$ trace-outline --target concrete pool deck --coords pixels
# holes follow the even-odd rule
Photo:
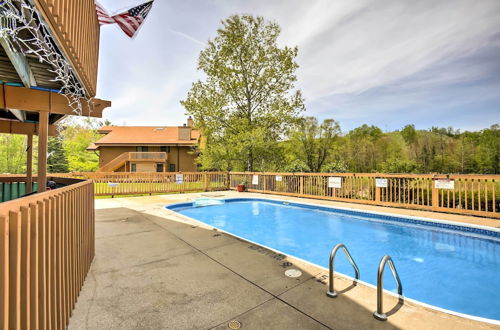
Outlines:
[[[337,299],[326,297],[327,272],[321,268],[310,265],[212,229],[208,226],[186,220],[163,208],[166,204],[189,201],[193,198],[208,195],[235,197],[274,198],[418,216],[432,216],[432,218],[500,227],[500,220],[343,203],[251,193],[222,192],[105,199],[96,200],[96,255],[69,324],[69,329],[227,329],[230,321],[235,320],[241,323],[241,329],[451,329],[499,329],[499,326],[475,321],[444,313],[407,301],[402,306],[394,296],[384,295],[384,307],[390,317],[386,323],[374,319],[372,314],[376,307],[376,293],[374,288],[360,284],[353,286],[351,281],[344,277],[336,277],[336,288],[340,293]],[[297,278],[289,278],[283,273],[288,269],[299,269],[303,274]]]

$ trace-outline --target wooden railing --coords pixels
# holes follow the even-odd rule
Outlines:
[[[104,165],[100,169],[99,167],[99,172],[111,172],[122,166],[125,162],[130,161],[153,161],[164,162],[167,160],[168,154],[165,152],[124,152]]]
[[[109,173],[97,172],[87,172],[83,173],[73,173],[72,176],[84,179],[90,179],[94,181],[95,196],[150,194],[180,192],[207,191],[225,190],[229,189],[229,177],[227,172],[163,172],[159,173],[155,172],[148,173],[138,172],[129,173],[123,172],[113,172]]]
[[[0,329],[65,329],[94,256],[94,211],[93,182],[83,181],[65,187],[21,198],[0,204],[0,273],[2,274],[0,284]]]
[[[420,209],[500,218],[500,175],[432,175],[361,173],[262,173],[232,172],[230,185],[233,190],[238,184],[244,182],[249,191],[291,196],[324,199],[378,205]]]
[[[408,174],[356,173],[287,173],[213,172],[202,172],[184,173],[184,181],[180,183],[176,182],[176,173],[79,173],[67,174],[70,176],[95,180],[97,195],[116,195],[213,190],[236,189],[237,184],[244,183],[248,191],[290,196],[332,200],[377,205],[446,212],[500,218],[500,175],[454,175]],[[252,183],[255,178],[257,183]]]
[[[147,160],[162,161],[166,161],[167,159],[167,153],[165,152],[130,152],[129,155],[129,160],[133,161],[134,160]]]
[[[35,0],[34,2],[44,18],[47,22],[57,41],[78,75],[91,97],[95,96],[96,91],[99,47],[100,31],[96,13],[94,0]]]
[[[4,202],[21,197],[28,193],[27,178],[26,176],[14,175],[10,175],[0,174],[0,203]],[[56,177],[50,176],[46,178],[49,181],[54,181],[59,188],[68,185],[80,182],[81,180],[74,179],[70,177]],[[37,176],[33,175],[31,182],[31,192],[37,192]]]
[[[101,172],[109,172],[114,170],[118,168],[127,161],[129,160],[129,153],[123,153],[113,159],[109,162],[100,167],[98,171]]]

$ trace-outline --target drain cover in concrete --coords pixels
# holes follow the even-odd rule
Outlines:
[[[228,323],[228,328],[233,329],[240,329],[241,325],[241,323],[235,320],[233,320]]]
[[[301,276],[302,274],[303,273],[299,270],[295,269],[289,269],[285,271],[285,275],[288,277],[296,278]]]

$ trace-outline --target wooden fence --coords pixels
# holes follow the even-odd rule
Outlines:
[[[2,274],[0,284],[0,329],[59,329],[66,328],[81,288],[94,256],[94,208],[93,185],[92,181],[81,181],[65,187],[17,199],[0,204],[0,273]]]
[[[248,191],[290,196],[302,197],[387,206],[466,214],[500,218],[500,175],[453,175],[407,174],[357,173],[271,173],[229,172],[149,173],[127,173],[121,172],[105,173],[98,172],[94,173],[72,173],[67,176],[94,180],[96,195],[117,195],[201,191],[236,189],[237,184],[244,183]],[[256,184],[251,183],[256,179]]]
[[[333,200],[387,206],[399,207],[475,215],[500,218],[500,175],[432,175],[360,173],[264,173],[230,172],[230,188],[235,189],[238,184],[245,183],[248,191],[291,196]]]
[[[167,172],[156,173],[124,172],[111,172],[107,173],[99,172],[81,172],[79,173],[71,173],[70,176],[85,179],[89,179],[93,180],[95,193],[96,196],[149,194],[202,191],[208,191],[225,190],[229,189],[229,175],[225,172],[185,172],[181,173]]]

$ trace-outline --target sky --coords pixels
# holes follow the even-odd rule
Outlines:
[[[222,20],[234,14],[249,14],[261,16],[280,25],[279,46],[298,46],[299,51],[296,89],[300,89],[305,97],[306,114],[321,119],[332,118],[340,122],[343,132],[364,124],[375,125],[386,131],[399,129],[410,123],[421,129],[427,129],[433,126],[458,128],[462,130],[478,130],[500,122],[500,0],[382,0],[374,1],[352,0],[155,0],[153,7],[137,36],[132,41],[116,26],[109,25],[101,27],[99,75],[97,97],[113,101],[112,107],[105,110],[104,117],[117,125],[179,125],[185,122],[185,110],[178,101],[184,100],[193,82],[204,77],[196,68],[199,54],[209,40],[214,38]],[[116,13],[140,3],[144,0],[99,0],[109,13]]]

